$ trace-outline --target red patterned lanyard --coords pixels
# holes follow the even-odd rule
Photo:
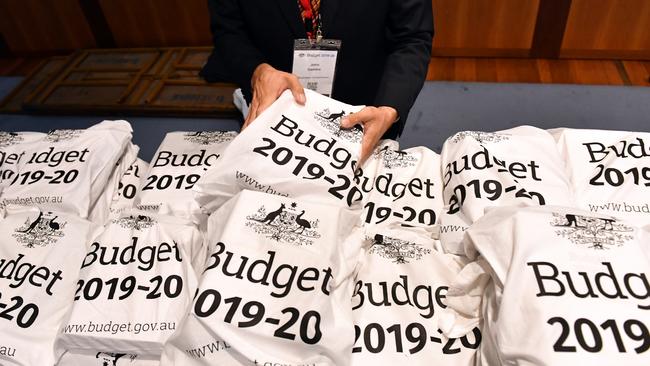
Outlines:
[[[320,10],[320,0],[297,0],[301,11],[301,17],[305,26],[307,34],[309,39],[316,39],[318,35],[319,22]]]

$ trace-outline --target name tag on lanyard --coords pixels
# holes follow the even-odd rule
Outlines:
[[[323,39],[319,40],[301,39],[294,40],[294,52],[292,73],[297,76],[303,87],[317,92],[330,98],[332,93],[336,71],[337,58],[341,47],[341,40]]]

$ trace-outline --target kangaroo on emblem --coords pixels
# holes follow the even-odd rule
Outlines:
[[[286,204],[282,203],[279,209],[278,209],[267,214],[265,218],[261,220],[254,219],[256,221],[267,224],[267,225],[271,225],[274,220],[283,212],[285,208],[285,205]]]

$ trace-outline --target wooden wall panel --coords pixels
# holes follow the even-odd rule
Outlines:
[[[211,44],[211,36],[209,28],[209,15],[206,0],[99,0],[103,12],[113,34],[117,47],[183,46],[202,46]]]
[[[641,61],[624,61],[623,64],[625,70],[632,84],[635,85],[647,86],[650,87],[650,61],[643,62]]]
[[[94,38],[79,5],[79,0],[58,0],[54,1],[30,0],[0,0],[0,30],[9,49],[13,53],[38,53],[94,47],[96,46]]]
[[[436,27],[433,55],[457,57],[502,57],[583,58],[650,59],[650,0],[432,0]],[[0,56],[49,53],[96,47],[123,47],[210,46],[211,40],[207,0],[0,0]]]
[[[433,54],[455,55],[518,56],[527,56],[531,45],[540,0],[432,0],[433,4],[436,31]]]
[[[597,60],[553,60],[543,59],[487,58],[433,57],[429,66],[427,80],[438,81],[493,82],[526,83],[542,83],[616,85],[650,85],[647,79],[650,68],[650,62],[646,67],[640,62],[625,62],[631,81],[620,73],[617,65],[621,61]],[[630,73],[634,68],[634,74]]]
[[[635,57],[650,58],[650,0],[572,0],[572,5],[563,42],[561,55],[568,57]]]

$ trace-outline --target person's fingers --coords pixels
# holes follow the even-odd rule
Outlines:
[[[250,118],[252,114],[252,110],[251,110],[248,115],[243,124],[241,128],[241,132],[242,131],[249,125],[251,120]]]
[[[246,121],[244,121],[244,126],[242,126],[242,130],[250,125],[257,116],[257,104],[258,103],[254,102],[250,104],[252,105],[248,111],[248,116],[246,116]]]
[[[370,156],[380,139],[384,132],[381,124],[376,115],[375,118],[367,121],[364,125],[364,131],[361,143],[361,150],[359,160],[358,167],[361,167]]]
[[[249,108],[249,113],[241,129],[243,131],[258,115],[258,108],[259,104],[258,99],[254,97],[251,103],[250,110]]]
[[[360,168],[364,165],[366,161],[369,157],[373,149],[366,147],[369,146],[369,143],[363,143],[362,146],[361,152],[358,165],[356,165]]]
[[[377,130],[373,128],[370,128],[364,131],[364,135],[362,139],[361,149],[359,161],[356,167],[361,167],[366,161],[370,156],[374,148],[378,142],[381,136],[379,134]]]
[[[306,99],[304,89],[300,82],[298,78],[291,74],[288,78],[289,88],[295,100],[298,104],[303,105],[306,103]]]
[[[353,113],[343,118],[340,123],[341,128],[346,129],[351,128],[357,124],[367,122],[373,119],[374,115],[375,107],[365,107],[358,112]]]
[[[274,103],[277,99],[278,98],[268,98],[268,97],[260,100],[256,111],[256,115],[258,116],[265,110]]]
[[[245,120],[242,126],[240,131],[242,131],[247,128],[250,124],[250,120],[246,119],[248,120]]]

